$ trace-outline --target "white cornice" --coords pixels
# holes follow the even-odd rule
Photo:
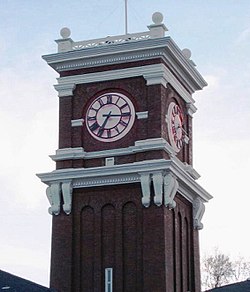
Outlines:
[[[203,202],[206,202],[212,198],[210,194],[205,191],[188,173],[172,160],[166,160],[162,159],[160,160],[151,160],[119,165],[106,166],[89,168],[67,169],[56,170],[49,173],[45,173],[36,175],[41,179],[41,181],[49,186],[53,186],[56,184],[62,184],[69,183],[74,188],[82,188],[91,187],[112,185],[132,183],[141,183],[141,177],[149,176],[153,179],[153,175],[161,173],[163,177],[170,173],[178,182],[178,190],[185,198],[191,202],[198,198]]]
[[[73,148],[68,148],[58,149],[55,155],[50,156],[53,161],[60,161],[70,159],[92,159],[109,157],[116,156],[121,156],[133,154],[146,151],[164,150],[171,156],[175,156],[175,153],[173,149],[165,139],[161,138],[156,138],[152,139],[149,139],[136,141],[134,146],[132,146],[121,148],[107,150],[87,152],[81,147]]]
[[[143,76],[147,82],[147,85],[157,84],[161,84],[166,87],[169,82],[182,97],[187,103],[192,103],[193,105],[194,101],[191,95],[166,66],[162,64],[154,64],[140,67],[136,67],[123,69],[106,71],[79,75],[75,75],[66,77],[57,78],[58,84],[54,86],[58,93],[59,97],[69,96],[73,95],[73,91],[77,84],[81,84],[97,82],[113,80],[135,77]]]
[[[92,159],[114,157],[120,156],[131,155],[137,153],[151,151],[162,150],[166,152],[176,164],[190,175],[195,180],[199,178],[200,176],[196,170],[194,170],[192,166],[186,163],[181,162],[176,156],[176,153],[172,147],[165,139],[161,138],[155,138],[151,139],[141,140],[135,142],[134,146],[132,146],[121,148],[107,150],[87,152],[81,147],[69,148],[64,148],[56,150],[56,155],[50,155],[50,158],[54,161],[72,160],[85,159]]]
[[[59,73],[63,71],[70,70],[108,65],[117,64],[147,60],[159,58],[163,59],[163,60],[171,71],[188,89],[192,93],[203,88],[207,84],[190,60],[186,58],[180,49],[170,37],[163,37],[165,38],[150,39],[138,41],[99,47],[87,48],[80,50],[54,54],[43,56],[43,57],[51,67]]]

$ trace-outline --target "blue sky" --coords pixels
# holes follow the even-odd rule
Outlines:
[[[48,276],[50,249],[51,216],[47,213],[48,204],[45,193],[45,188],[34,173],[51,171],[55,167],[48,155],[53,154],[57,148],[57,120],[58,102],[57,93],[53,88],[57,75],[42,59],[40,55],[56,53],[56,45],[54,40],[60,37],[59,32],[64,25],[71,29],[71,38],[76,41],[121,34],[124,32],[124,0],[87,1],[73,0],[32,1],[0,0],[0,126],[1,140],[0,149],[1,157],[0,180],[1,188],[0,203],[2,208],[0,216],[0,268],[48,286]],[[194,117],[194,167],[201,175],[200,183],[215,197],[207,206],[203,221],[204,227],[200,234],[202,252],[208,252],[216,246],[232,256],[242,255],[250,260],[249,250],[250,240],[245,234],[249,227],[250,215],[248,209],[250,204],[248,185],[250,137],[249,127],[250,123],[250,0],[153,0],[128,0],[129,12],[129,32],[146,31],[154,11],[161,11],[164,15],[164,21],[169,30],[166,34],[171,36],[181,49],[189,48],[197,67],[209,84],[204,90],[194,95],[198,109]]]

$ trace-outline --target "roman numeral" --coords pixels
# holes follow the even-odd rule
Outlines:
[[[107,133],[108,138],[111,138],[111,130],[109,129],[108,128]]]
[[[121,113],[121,116],[124,117],[131,116],[131,113],[129,112],[124,112],[126,113]]]
[[[96,120],[96,116],[92,116],[94,117],[88,117],[87,120],[90,121],[95,121]]]
[[[114,127],[116,128],[114,128],[119,135],[120,132],[117,126]]]
[[[182,146],[182,140],[178,140],[176,141],[177,147],[179,150]]]
[[[107,98],[107,104],[111,104],[112,102],[112,95],[108,95]]]
[[[124,104],[120,107],[121,110],[129,105],[126,103]]]
[[[101,106],[105,105],[104,104],[103,100],[101,99],[102,98],[98,99],[98,101],[100,105]]]
[[[120,120],[119,123],[120,124],[125,127],[129,124],[127,123],[122,120]]]
[[[98,137],[101,137],[104,131],[104,128],[102,127],[100,127],[97,134]]]
[[[90,126],[89,127],[91,131],[94,131],[99,128],[99,124],[96,122],[94,123]]]

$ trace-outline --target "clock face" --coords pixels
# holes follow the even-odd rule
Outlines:
[[[135,118],[135,110],[133,105],[129,98],[123,94],[119,93],[106,93],[94,99],[94,100],[90,105],[87,111],[86,116],[86,125],[89,133],[97,140],[104,142],[111,142],[119,140],[127,134],[133,126]]]
[[[184,136],[183,121],[183,114],[180,107],[174,102],[171,102],[168,109],[168,113],[166,117],[166,121],[168,124],[168,130],[170,143],[176,152],[180,151],[183,145]]]

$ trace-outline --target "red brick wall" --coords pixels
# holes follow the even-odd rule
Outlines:
[[[135,141],[140,140],[162,137],[168,141],[168,133],[167,126],[165,119],[170,101],[176,101],[182,109],[184,113],[188,112],[187,111],[185,103],[169,85],[167,89],[161,85],[155,85],[147,86],[143,77],[125,79],[112,81],[77,85],[73,97],[64,97],[60,98],[59,135],[59,148],[78,147],[83,147],[86,152],[128,147],[133,146]],[[126,136],[119,140],[111,143],[106,143],[95,140],[88,132],[84,122],[83,127],[71,127],[71,120],[84,118],[88,107],[92,100],[97,96],[107,91],[117,91],[125,94],[129,96],[134,104],[137,112],[148,111],[148,119],[136,120],[132,129]],[[182,150],[178,153],[177,157],[181,160],[190,163],[192,162],[192,138],[189,145],[185,145]],[[94,163],[79,161],[77,162],[57,162],[57,168],[78,167],[88,167]],[[185,131],[190,132],[191,139],[192,126],[191,119],[185,114]],[[104,159],[96,160],[96,166],[100,166],[104,165]],[[129,161],[136,161],[136,156],[133,155]],[[162,151],[161,158],[168,158]],[[150,159],[150,155],[147,155],[145,159]]]
[[[163,207],[158,207],[152,204],[148,209],[141,205],[141,193],[139,184],[129,184],[127,185],[74,190],[72,215],[62,214],[53,218],[52,262],[51,287],[56,288],[59,292],[70,291],[74,292],[83,291],[104,291],[104,268],[113,267],[114,279],[114,291],[135,292],[156,292],[171,291],[182,292],[186,291],[199,292],[199,272],[196,266],[198,262],[196,249],[197,235],[192,226],[192,205],[178,194],[176,198],[177,206],[173,211]]]

